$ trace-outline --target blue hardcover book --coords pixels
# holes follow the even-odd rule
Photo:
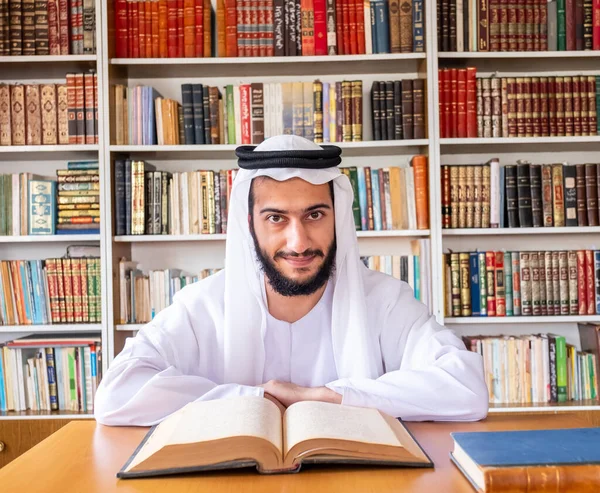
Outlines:
[[[375,169],[371,169],[371,178],[372,200],[373,207],[374,227],[375,230],[379,231],[383,229],[382,220],[382,216],[381,212],[382,206],[380,199],[379,178],[379,170]]]
[[[370,9],[371,31],[372,53],[375,54],[379,53],[377,45],[377,30],[376,21],[375,0],[370,0]]]
[[[79,161],[75,162],[67,162],[67,170],[88,170],[99,169],[99,165],[98,161]]]
[[[3,369],[4,365],[3,360],[3,352],[0,346],[0,411],[7,411],[7,406],[6,402],[7,402],[5,386]]]
[[[33,319],[33,324],[43,324],[43,318],[41,302],[40,289],[41,283],[38,277],[37,261],[34,260],[29,263],[31,274],[31,279],[33,291],[34,321]]]
[[[500,218],[499,227],[504,228],[506,223],[505,222],[505,169],[502,165],[500,168],[500,181],[499,185],[500,201]]]
[[[390,53],[389,24],[389,17],[388,2],[384,0],[372,0],[371,4],[374,4],[375,14],[375,27],[377,46],[377,51],[373,50],[374,52],[379,54],[386,53]]]
[[[33,309],[31,305],[29,293],[29,283],[27,277],[28,276],[27,271],[25,264],[28,261],[19,261],[19,268],[21,280],[21,285],[22,293],[24,301],[25,309],[25,317],[29,323],[33,323]],[[24,324],[28,322],[22,321],[20,321]]]
[[[367,219],[368,215],[367,210],[367,195],[366,188],[365,171],[364,167],[357,167],[358,185],[358,190],[361,220],[361,229],[364,231],[368,230]]]
[[[451,433],[454,443],[454,450],[449,454],[452,461],[478,491],[485,491],[485,486],[500,481],[502,485],[502,491],[526,491],[528,478],[532,484],[540,485],[544,484],[548,489],[543,491],[578,491],[577,478],[589,487],[591,474],[595,473],[596,482],[600,474],[600,428],[587,428],[486,432],[460,432]],[[551,466],[581,466],[583,465],[596,465],[593,472],[589,472],[583,477],[578,475],[576,470],[572,470],[572,474],[560,474]],[[511,474],[506,470],[511,468],[527,468],[523,473]],[[560,483],[568,478],[569,483]]]
[[[424,23],[425,19],[424,12],[424,4],[423,0],[413,0],[413,52],[417,53],[425,51],[424,38]]]
[[[469,256],[470,268],[470,273],[471,281],[470,285],[471,299],[472,316],[481,316],[480,307],[480,297],[479,274],[479,263],[478,252],[470,252]]]
[[[414,296],[416,299],[421,301],[420,278],[420,258],[417,254],[413,256],[414,268]]]

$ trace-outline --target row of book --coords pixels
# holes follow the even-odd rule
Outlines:
[[[482,137],[486,138],[505,137],[576,136],[600,135],[600,121],[597,116],[600,111],[600,76],[501,77],[477,78],[475,67],[470,67],[463,69],[439,69],[439,97],[440,137],[448,138]]]
[[[493,228],[598,226],[600,213],[599,194],[600,164],[589,163],[576,165],[563,163],[547,164],[533,164],[521,160],[515,164],[500,166],[499,159],[495,158],[483,165],[464,165],[442,166],[442,228]]]
[[[93,0],[51,0],[43,2],[37,2],[30,0],[0,0],[0,56],[63,55],[73,55],[94,54],[96,50],[96,21],[95,4]]]
[[[97,74],[90,72],[89,73],[67,74],[65,84],[16,84],[12,85],[0,84],[0,146],[32,145],[81,144],[98,144],[98,101]]]
[[[131,144],[136,145],[259,144],[266,138],[282,134],[297,135],[316,142],[357,142],[363,140],[363,81],[322,82],[317,80],[313,82],[275,83],[257,83],[226,86],[222,88],[191,84],[182,84],[182,104],[175,100],[162,97],[155,89],[149,86],[128,87],[115,84],[115,141],[117,145]],[[371,91],[374,140],[425,138],[424,79],[387,82],[374,82]]]
[[[438,51],[445,52],[569,51],[600,50],[600,3],[596,0],[581,0],[577,1],[553,0],[546,1],[534,0],[516,0],[505,3],[492,0],[467,0],[459,2],[448,0],[437,0]]]
[[[117,58],[236,57],[310,56],[424,52],[424,4],[422,0],[365,1],[361,0],[274,0],[267,2],[252,0],[191,0],[181,3],[174,0],[137,0],[131,1],[115,0],[115,49]]]
[[[463,340],[468,349],[481,355],[483,359],[485,376],[489,394],[489,402],[495,404],[560,403],[575,401],[598,399],[598,370],[599,356],[597,346],[592,350],[578,351],[575,346],[567,343],[564,336],[551,334],[539,334],[519,336],[464,336]],[[580,332],[595,331],[595,327],[580,325]]]
[[[154,165],[143,161],[115,160],[115,222],[117,235],[168,234],[180,235],[197,234],[218,234],[227,232],[227,215],[231,190],[236,170],[203,170],[173,173],[156,170]],[[428,207],[427,158],[420,155],[412,158],[411,166],[406,168],[394,167],[375,169],[368,167],[340,168],[352,185],[354,193],[353,213],[357,230],[382,230],[425,229],[429,228]]]
[[[0,325],[42,325],[66,323],[99,323],[101,319],[101,278],[100,259],[96,257],[64,257],[41,260],[10,260],[0,261]]]
[[[421,280],[423,275],[421,271],[421,260],[419,255],[409,254],[411,255],[384,255],[362,256],[361,261],[370,269],[383,273],[401,280],[409,284],[412,289],[416,299],[422,300],[421,291]]]
[[[70,337],[66,335],[61,337],[43,338],[28,337],[7,342],[0,345],[0,411],[67,411],[92,413],[95,394],[102,377],[102,346],[100,337]]]
[[[443,254],[443,266],[446,316],[461,317],[594,315],[600,314],[600,292],[597,288],[600,284],[600,250],[573,250],[569,251],[520,251],[453,252]]]
[[[172,269],[150,270],[146,274],[136,261],[121,259],[119,263],[119,315],[120,313],[119,324],[137,324],[150,322],[161,310],[172,304],[174,295],[186,286],[205,278],[221,270],[217,268],[211,269],[204,269],[197,275],[187,275],[180,269]]]
[[[100,209],[99,170],[97,161],[68,162],[68,170],[57,170],[57,177],[47,177],[30,173],[0,174],[0,235],[1,236],[72,234],[97,234],[99,230]]]

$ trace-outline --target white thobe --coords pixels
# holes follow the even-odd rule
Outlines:
[[[271,378],[311,387],[325,386],[342,395],[342,404],[376,408],[390,415],[408,420],[477,420],[486,417],[488,408],[488,393],[483,375],[483,365],[480,355],[466,350],[464,344],[453,332],[438,324],[425,305],[416,300],[408,284],[365,269],[364,280],[369,326],[377,334],[379,378],[338,378],[331,338],[332,281],[320,300],[310,312],[295,323],[282,322],[268,314],[264,337],[265,361],[262,385]],[[257,386],[223,383],[223,357],[218,350],[218,342],[223,325],[225,277],[222,272],[185,288],[177,294],[172,305],[163,310],[133,338],[127,339],[124,349],[112,362],[96,393],[95,416],[98,422],[109,425],[154,425],[189,402],[248,395],[263,396],[263,389]]]

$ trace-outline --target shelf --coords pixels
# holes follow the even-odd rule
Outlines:
[[[448,52],[438,53],[438,58],[445,59],[502,59],[529,58],[533,59],[538,58],[600,58],[600,51],[552,51],[530,52],[520,52],[516,51],[508,52]]]
[[[24,420],[47,419],[94,419],[94,415],[87,412],[65,411],[33,411],[29,410],[27,411],[18,411],[0,412],[0,420]]]
[[[444,324],[511,324],[556,323],[600,323],[600,315],[566,315],[562,316],[519,316],[497,317],[448,317],[444,318]]]
[[[273,64],[322,63],[357,62],[370,61],[409,60],[419,60],[427,58],[425,53],[407,53],[403,54],[387,54],[353,55],[319,56],[275,57],[241,57],[219,58],[114,58],[110,60],[110,64],[115,65],[137,66],[142,65],[235,65]]]
[[[489,414],[495,414],[505,413],[528,412],[552,413],[559,412],[592,411],[600,411],[600,401],[594,400],[586,400],[582,401],[570,401],[562,403],[540,403],[508,404],[496,404],[490,403],[489,408]]]
[[[143,328],[146,324],[119,324],[115,326],[117,331],[122,331],[126,332],[133,331],[138,331]]]
[[[97,55],[93,54],[91,55],[43,55],[21,56],[0,56],[0,64],[15,63],[22,63],[26,64],[37,63],[46,63],[50,64],[66,62],[96,62],[97,58]]]
[[[91,324],[62,324],[40,325],[0,325],[0,333],[27,333],[44,334],[86,332],[99,332],[103,329],[101,324],[89,323]]]
[[[476,228],[442,229],[442,236],[491,236],[514,235],[544,235],[567,234],[596,234],[600,233],[600,227],[551,227],[545,228],[542,227],[538,228]]]
[[[226,234],[196,234],[194,235],[137,235],[115,236],[114,241],[119,243],[162,242],[202,241],[226,241]],[[428,237],[431,230],[398,230],[396,231],[357,231],[357,237],[362,238],[406,237]]]
[[[559,137],[514,137],[492,138],[444,138],[440,139],[440,145],[469,145],[492,144],[564,144],[587,143],[600,143],[600,136],[568,136],[570,137],[563,136]]]
[[[0,243],[58,243],[78,241],[100,241],[100,234],[72,234],[66,235],[40,235],[18,236],[0,236]]]
[[[43,145],[9,146],[0,146],[0,153],[19,153],[26,152],[30,153],[55,152],[88,152],[92,151],[96,152],[100,149],[98,144],[81,144],[77,145]]]

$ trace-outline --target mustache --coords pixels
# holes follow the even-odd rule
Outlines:
[[[325,256],[322,250],[318,249],[308,249],[303,252],[299,253],[297,252],[293,252],[279,251],[274,255],[274,259],[280,258],[291,257],[298,257],[296,258],[304,257],[308,257],[315,256],[323,258]]]

